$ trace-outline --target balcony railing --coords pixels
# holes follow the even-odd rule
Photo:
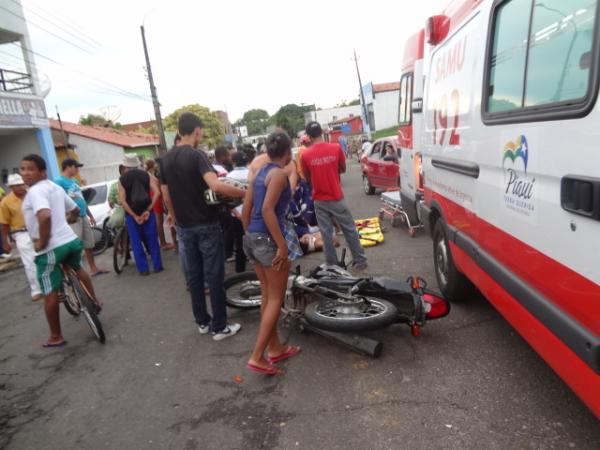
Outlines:
[[[31,76],[29,74],[11,70],[0,68],[0,91],[22,93],[33,93],[33,85]]]

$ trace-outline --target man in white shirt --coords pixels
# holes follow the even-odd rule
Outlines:
[[[67,344],[61,333],[58,294],[62,287],[62,275],[61,263],[75,269],[79,278],[93,297],[94,301],[98,304],[89,275],[81,268],[81,259],[83,244],[70,227],[67,221],[76,221],[80,210],[61,187],[47,180],[46,163],[39,155],[31,154],[22,159],[20,169],[22,178],[29,189],[22,206],[26,227],[34,245],[38,281],[45,301],[45,312],[50,330],[50,337],[43,347],[59,347]]]

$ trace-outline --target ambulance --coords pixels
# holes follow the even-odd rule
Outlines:
[[[417,213],[433,238],[434,262],[438,286],[449,299],[458,300],[470,294],[474,285],[593,411],[600,419],[600,105],[598,99],[600,76],[599,0],[455,0],[442,13],[429,18],[423,31],[424,41],[412,38],[403,76],[413,84],[405,89],[403,102],[411,102],[410,115],[399,127],[399,135],[409,145],[407,127],[411,132],[409,149],[402,148],[402,199],[418,194],[418,177],[422,177],[423,201],[416,201]],[[412,169],[416,157],[423,163],[416,176]]]

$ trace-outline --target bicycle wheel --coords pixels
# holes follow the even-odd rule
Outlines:
[[[65,278],[63,281],[63,291],[59,295],[59,301],[63,303],[67,312],[71,315],[75,317],[79,316],[81,311],[81,306],[78,299],[77,295],[68,279]]]
[[[95,257],[105,252],[109,245],[109,241],[110,241],[108,232],[105,228],[101,228],[97,226],[92,228],[92,232],[94,237],[94,246],[92,250]]]
[[[129,259],[129,238],[127,230],[125,226],[122,226],[118,231],[114,240],[113,251],[113,266],[116,273],[120,274],[128,263]]]
[[[67,275],[81,306],[81,312],[85,318],[93,333],[100,343],[105,343],[105,334],[101,323],[97,315],[96,306],[92,299],[74,272],[68,270]]]

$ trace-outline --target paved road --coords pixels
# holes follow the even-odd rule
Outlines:
[[[407,328],[398,325],[372,335],[385,342],[383,357],[376,360],[356,355],[313,334],[284,331],[293,343],[303,346],[303,355],[288,363],[285,376],[267,380],[243,370],[257,329],[258,313],[231,311],[230,318],[244,324],[240,336],[217,343],[197,333],[175,255],[167,251],[166,272],[141,279],[129,270],[119,277],[111,273],[96,280],[98,290],[106,304],[102,317],[109,339],[104,347],[93,340],[85,324],[62,315],[68,347],[49,351],[39,347],[47,332],[41,305],[29,303],[24,276],[19,272],[0,275],[0,448],[25,449],[119,449],[533,449],[600,449],[600,425],[589,411],[483,298],[455,305],[450,316],[427,327],[421,337],[412,339]],[[389,228],[384,245],[368,250],[372,272],[403,277],[416,272],[435,284],[432,268],[431,241],[426,235],[411,240],[404,231]],[[366,197],[361,191],[357,165],[344,178],[345,191],[357,218],[376,215],[379,203],[377,197]],[[304,267],[312,266],[319,256],[302,261]],[[102,255],[103,266],[110,267],[109,255]]]

